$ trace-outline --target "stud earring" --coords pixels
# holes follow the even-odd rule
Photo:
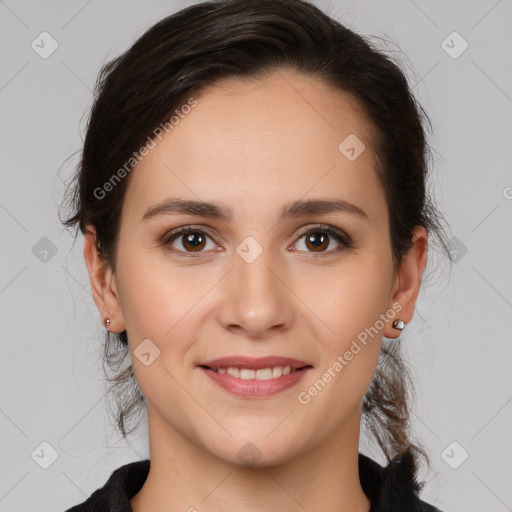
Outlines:
[[[105,321],[107,331],[111,332],[109,331],[110,319],[108,318],[106,318]]]
[[[398,319],[393,322],[392,327],[397,330],[401,331],[405,328],[407,324],[401,320],[399,319]]]

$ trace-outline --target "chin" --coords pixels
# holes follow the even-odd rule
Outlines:
[[[265,434],[251,435],[245,432],[243,436],[235,436],[228,441],[225,441],[216,446],[212,446],[209,451],[214,455],[230,464],[242,467],[252,467],[257,468],[274,467],[286,463],[298,455],[298,450],[297,443],[290,443],[290,436],[279,437],[277,433],[273,433],[274,439],[264,438],[274,429],[276,424],[274,423]]]

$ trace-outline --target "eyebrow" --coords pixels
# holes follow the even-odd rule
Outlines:
[[[231,221],[232,215],[232,209],[218,203],[198,200],[188,200],[176,198],[169,198],[149,208],[143,216],[141,221],[145,222],[151,219],[165,215],[196,215],[208,218],[216,219],[227,222]],[[331,213],[342,213],[354,215],[366,220],[368,220],[368,215],[363,209],[353,204],[341,199],[313,199],[305,201],[299,200],[284,205],[280,210],[280,219],[296,218],[309,215],[323,215]]]

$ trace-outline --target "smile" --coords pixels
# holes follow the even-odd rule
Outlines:
[[[311,369],[311,366],[300,368],[281,367],[263,368],[257,370],[251,369],[232,367],[215,369],[205,366],[200,366],[201,369],[212,381],[223,389],[234,395],[247,398],[262,398],[271,396],[284,391],[298,384],[307,371]]]
[[[259,380],[268,380],[281,377],[297,370],[286,365],[286,367],[272,367],[259,369],[257,370],[245,368],[232,367],[224,368],[209,368],[218,372],[218,373],[232,375],[230,376],[244,380],[256,379]]]

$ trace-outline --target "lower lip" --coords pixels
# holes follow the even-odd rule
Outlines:
[[[274,395],[296,385],[303,377],[310,368],[299,369],[286,375],[280,377],[267,380],[250,379],[244,380],[231,376],[226,373],[222,374],[210,369],[200,367],[201,370],[217,384],[221,387],[234,395],[247,398],[258,397],[266,397]]]

